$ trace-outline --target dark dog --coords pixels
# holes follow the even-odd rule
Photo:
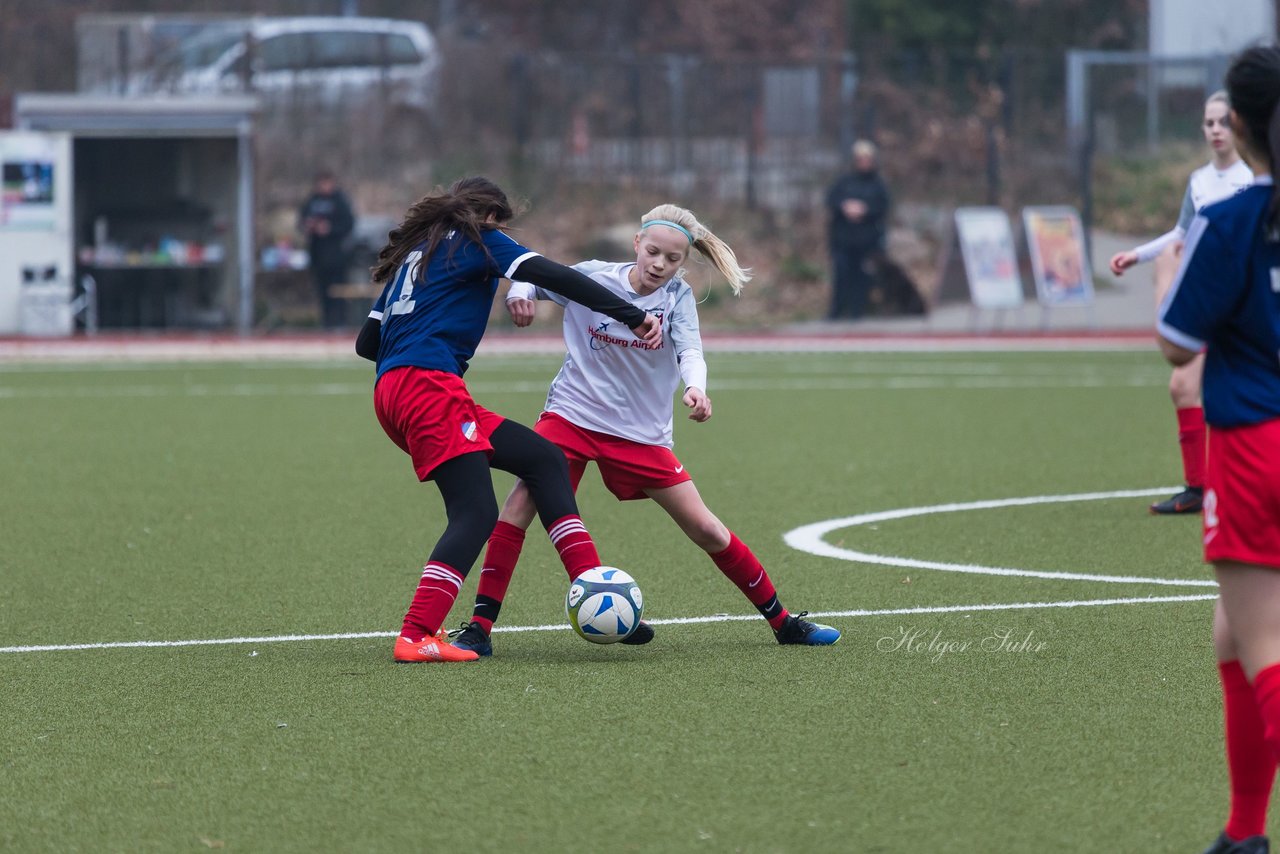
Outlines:
[[[866,270],[872,281],[868,302],[868,314],[878,316],[927,315],[927,307],[917,287],[904,269],[883,253],[877,253],[868,260]]]

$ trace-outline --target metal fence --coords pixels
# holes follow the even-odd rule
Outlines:
[[[1226,57],[1190,57],[1156,60],[1142,53],[876,49],[789,63],[667,55],[529,53],[514,45],[442,41],[440,99],[429,115],[405,109],[377,84],[337,105],[301,88],[269,103],[257,127],[262,168],[281,181],[306,182],[317,162],[339,163],[352,180],[398,179],[408,169],[414,179],[442,180],[462,170],[520,174],[529,186],[570,185],[638,188],[781,211],[811,208],[846,161],[850,142],[865,135],[881,144],[884,169],[897,196],[942,205],[1076,203],[1088,210],[1093,157],[1155,151],[1170,137],[1185,139],[1189,116],[1208,90],[1218,87]],[[79,25],[79,76],[83,90],[126,92],[140,80],[162,81],[164,60],[184,38],[206,25],[227,25],[226,16],[97,16]],[[249,74],[223,85],[254,86]]]

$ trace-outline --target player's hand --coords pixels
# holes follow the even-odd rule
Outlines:
[[[712,414],[712,405],[710,399],[703,390],[696,387],[691,387],[686,389],[682,399],[685,406],[691,409],[689,416],[690,420],[701,423],[709,420]]]
[[[515,326],[520,327],[526,327],[530,325],[536,315],[536,301],[527,299],[515,298],[506,301],[506,307]]]
[[[1113,255],[1109,262],[1110,270],[1114,275],[1121,276],[1125,270],[1137,264],[1138,260],[1137,254],[1132,251],[1122,251]]]
[[[661,322],[658,318],[651,314],[646,313],[644,321],[636,327],[632,327],[632,331],[635,335],[646,343],[651,344],[657,343],[661,339],[662,333]]]

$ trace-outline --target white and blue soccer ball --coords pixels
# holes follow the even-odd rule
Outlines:
[[[570,624],[577,634],[588,641],[599,644],[608,644],[622,641],[633,633],[640,621],[643,610],[643,594],[633,578],[623,570],[613,567],[603,566],[586,571],[572,582],[565,601],[566,613]]]

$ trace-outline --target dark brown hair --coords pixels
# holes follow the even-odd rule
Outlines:
[[[1233,62],[1227,74],[1226,83],[1230,105],[1243,127],[1246,143],[1257,155],[1268,157],[1272,170],[1280,163],[1280,46],[1255,47],[1245,50]],[[1268,212],[1267,232],[1274,241],[1280,233],[1280,196],[1274,186]]]
[[[377,263],[371,268],[373,281],[381,285],[392,277],[415,247],[425,244],[423,260],[429,259],[449,231],[458,230],[483,247],[481,231],[505,224],[513,218],[514,212],[504,191],[486,177],[474,176],[458,180],[446,190],[438,188],[411,206],[401,224],[389,233],[388,242],[378,254]]]

